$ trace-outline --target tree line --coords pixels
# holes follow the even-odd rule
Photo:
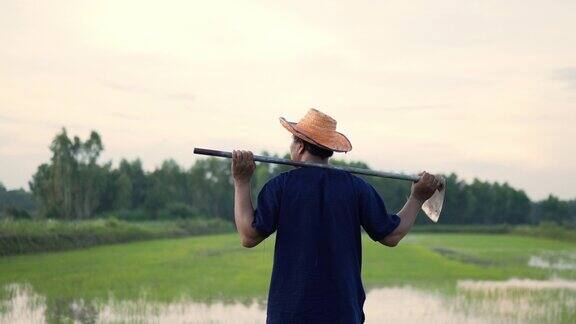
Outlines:
[[[98,160],[104,148],[100,135],[94,130],[85,141],[76,136],[70,139],[65,128],[53,138],[50,147],[52,154],[50,161],[39,166],[29,183],[30,193],[23,190],[8,191],[0,184],[0,202],[4,217],[33,217],[69,220],[88,219],[111,214],[124,220],[137,220],[212,217],[233,220],[233,183],[231,177],[229,159],[209,158],[198,159],[190,168],[184,168],[170,158],[152,171],[145,171],[139,159],[129,161],[123,158],[116,168],[110,161],[101,164]],[[475,179],[469,183],[458,178],[455,173],[445,175],[447,182],[447,193],[441,220],[445,224],[536,224],[548,222],[572,226],[576,226],[576,200],[564,201],[552,195],[542,201],[532,202],[525,193],[504,183],[482,181]],[[411,191],[409,182],[373,177],[361,176],[377,189],[390,213],[400,209]],[[254,205],[259,191],[268,179],[293,168],[289,166],[258,163],[252,181]],[[367,164],[359,161],[347,162],[332,158],[329,163],[366,168],[370,168]],[[424,217],[418,217],[418,223],[430,222]],[[265,150],[261,155],[271,156]],[[289,158],[289,154],[285,154],[282,158]]]

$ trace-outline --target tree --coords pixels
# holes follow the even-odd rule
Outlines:
[[[83,142],[76,136],[74,139],[73,149],[75,170],[73,183],[74,189],[74,200],[75,204],[74,209],[76,218],[87,218],[91,217],[100,204],[101,194],[106,185],[106,176],[111,167],[111,162],[101,166],[97,165],[97,160],[103,150],[103,145],[100,137],[96,132],[92,131],[88,140]]]
[[[11,190],[7,190],[1,182],[0,185],[0,219],[2,215],[14,218],[30,218],[32,213],[37,209],[37,205],[32,195],[28,192],[22,189]]]
[[[126,176],[130,180],[131,188],[130,193],[131,199],[131,203],[129,208],[139,208],[143,206],[146,198],[146,194],[149,188],[149,180],[142,167],[142,162],[138,159],[131,162],[124,159],[120,162],[118,170],[121,174]]]
[[[539,222],[545,221],[549,222],[553,222],[558,224],[562,224],[568,221],[569,217],[568,210],[568,203],[559,199],[553,195],[549,195],[547,199],[541,201],[536,204],[535,212],[537,216]]]
[[[97,132],[92,131],[87,141],[83,142],[76,136],[71,142],[64,127],[61,132],[55,136],[50,146],[52,153],[51,164],[41,164],[29,185],[31,190],[42,206],[41,210],[44,215],[51,217],[56,217],[65,219],[86,218],[92,217],[101,200],[101,194],[106,185],[106,177],[111,167],[111,162],[99,167],[97,160],[103,149],[101,139]]]
[[[114,204],[111,208],[117,210],[120,209],[130,209],[132,206],[132,189],[133,185],[129,175],[125,173],[119,172],[119,176],[116,178],[115,187],[115,195]]]
[[[93,217],[97,214],[117,210],[143,210],[141,218],[168,217],[172,214],[185,215],[197,214],[232,220],[234,188],[230,170],[231,160],[211,157],[197,160],[190,168],[185,169],[172,159],[165,160],[161,165],[151,172],[144,171],[141,160],[121,160],[117,168],[113,168],[111,162],[100,164],[98,160],[104,148],[100,135],[93,130],[85,142],[76,136],[71,141],[64,127],[53,139],[50,146],[52,154],[50,161],[39,166],[29,183],[32,194],[39,203],[39,211],[41,215],[66,219],[78,219]],[[521,224],[548,221],[564,224],[576,224],[576,200],[565,202],[552,195],[542,202],[532,203],[524,191],[515,189],[506,183],[487,182],[476,179],[469,183],[458,178],[456,174],[445,175],[447,192],[441,222],[445,224]],[[375,188],[382,197],[390,213],[400,210],[410,193],[410,182],[356,175],[362,177]],[[258,163],[252,182],[253,197],[255,206],[258,193],[269,179],[292,169],[292,166]],[[330,164],[349,166],[370,169],[366,163],[359,161],[348,162],[331,158]],[[4,193],[13,193],[0,184],[0,204]],[[418,217],[417,222],[421,224],[431,222],[425,217]],[[282,158],[289,159],[291,154],[285,153]],[[264,151],[260,155],[271,156],[269,152]]]
[[[62,218],[67,219],[73,218],[73,210],[74,206],[73,199],[73,191],[74,187],[73,182],[76,169],[76,163],[74,159],[72,143],[68,137],[65,127],[61,133],[56,135],[50,147],[53,154],[51,161],[49,180],[51,185],[47,189],[51,191],[49,194],[51,199],[53,199],[53,204],[59,207],[59,211]]]

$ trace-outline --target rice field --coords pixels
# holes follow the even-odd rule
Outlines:
[[[254,249],[243,249],[236,234],[223,234],[188,238],[170,239],[102,246],[81,250],[44,253],[0,258],[0,322],[114,322],[259,323],[265,320],[265,302],[271,272],[274,243],[272,237]],[[443,323],[523,323],[527,322],[570,323],[576,319],[576,243],[513,235],[437,234],[410,234],[397,248],[387,248],[364,237],[362,277],[368,293],[364,309],[368,323],[387,321],[398,323],[412,323],[420,321]]]

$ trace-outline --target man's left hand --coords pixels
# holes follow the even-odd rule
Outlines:
[[[434,193],[441,185],[442,183],[439,177],[437,177],[424,171],[419,174],[420,178],[418,181],[412,184],[411,192],[411,196],[415,198],[422,203],[431,197]]]

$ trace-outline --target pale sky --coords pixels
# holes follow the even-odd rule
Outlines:
[[[505,182],[526,192],[533,199],[541,199],[552,193],[564,199],[576,198],[576,22],[576,0],[441,1],[250,1],[242,0],[182,1],[104,0],[94,1],[1,1],[0,10],[0,180],[9,188],[25,187],[38,166],[50,158],[48,146],[61,127],[85,139],[92,128],[101,134],[105,145],[103,160],[140,157],[149,171],[169,157],[188,168],[198,157],[192,154],[193,148],[265,150],[281,154],[287,152],[291,135],[277,122],[280,116],[296,122],[313,106],[338,120],[338,130],[349,137],[354,149],[347,154],[337,153],[335,157],[367,162],[374,169],[415,173],[422,170],[437,173],[455,172],[463,178]]]

